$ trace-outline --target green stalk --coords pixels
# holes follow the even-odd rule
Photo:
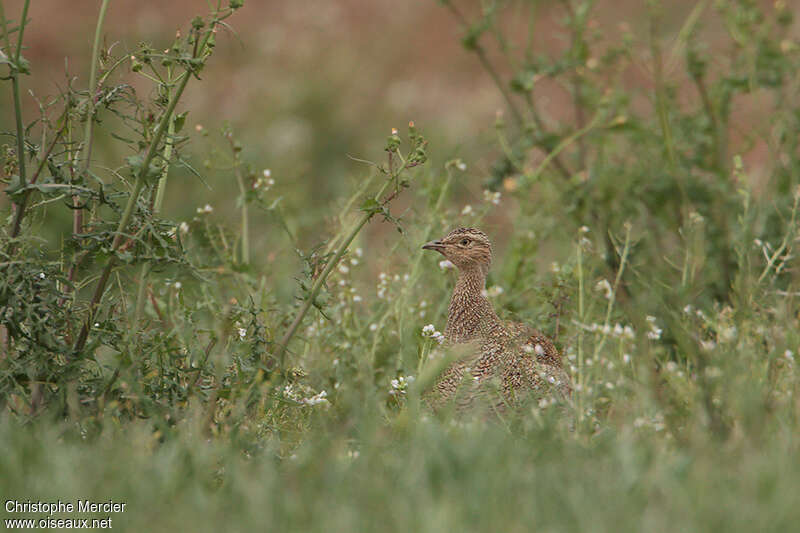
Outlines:
[[[76,354],[84,348],[90,330],[96,309],[100,301],[112,269],[116,261],[115,254],[122,242],[123,234],[131,218],[145,181],[145,176],[156,153],[157,147],[163,136],[171,119],[172,113],[186,86],[190,77],[190,72],[186,71],[182,76],[176,92],[170,101],[149,147],[122,216],[118,225],[112,244],[112,253],[101,275],[90,303],[88,314],[85,322],[74,348]]]
[[[625,267],[630,247],[630,240],[631,226],[628,222],[626,225],[626,233],[623,251],[621,255],[620,264],[611,293],[607,307],[604,323],[603,331],[606,331],[609,325],[612,311],[618,290]],[[602,350],[607,339],[607,334],[604,332],[602,338],[595,348],[593,357],[597,357]]]
[[[169,170],[169,163],[172,154],[173,148],[175,129],[175,122],[173,116],[169,120],[167,136],[162,156],[165,163],[155,191],[155,198],[152,211],[154,217],[161,212]],[[142,266],[139,278],[139,285],[137,291],[136,304],[134,318],[134,329],[138,329],[138,325],[143,311],[144,305],[146,282],[152,267],[150,262],[146,262]],[[167,96],[171,98],[170,88],[167,86]]]
[[[249,242],[248,208],[246,194],[247,193],[243,177],[241,173],[239,153],[234,152],[234,173],[239,187],[242,200],[241,213],[241,255],[242,263],[247,265],[250,263]]]
[[[583,411],[584,381],[583,331],[582,327],[578,329],[577,349],[578,365],[578,378],[579,390],[577,391],[578,417],[579,422],[583,420]],[[584,286],[583,263],[582,244],[579,239],[577,250],[577,271],[579,287],[578,288],[578,314],[580,323],[584,324]]]
[[[26,25],[27,14],[29,5],[29,0],[25,0],[19,26],[19,31],[16,49],[14,56],[14,62],[10,69],[14,102],[17,144],[17,154],[20,182],[21,187],[25,187],[27,183],[24,142],[24,130],[22,116],[22,110],[19,83],[19,64],[21,53],[24,30]],[[10,41],[7,29],[7,23],[3,8],[3,4],[0,0],[0,19],[2,26],[7,51],[10,56],[11,53]],[[17,204],[17,212],[16,216],[21,219],[23,207]]]
[[[285,367],[285,355],[289,343],[314,301],[322,286],[325,282],[328,276],[344,254],[351,243],[366,223],[373,217],[375,213],[371,211],[364,214],[358,223],[351,231],[347,237],[338,248],[333,258],[327,263],[325,268],[316,280],[308,296],[300,310],[284,336],[279,342],[275,356],[279,361],[280,367],[283,371]],[[375,201],[379,201],[382,195],[393,181],[393,179],[387,179],[385,183],[374,197]],[[406,166],[400,168],[400,173],[405,167]]]

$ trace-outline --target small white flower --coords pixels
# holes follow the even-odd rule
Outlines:
[[[354,250],[356,256],[360,258],[363,256],[363,249],[359,247]]]
[[[647,335],[648,339],[655,340],[661,339],[662,329],[658,328],[654,328],[654,329],[648,332]]]
[[[369,327],[370,331],[375,331],[378,329],[378,325],[375,323],[371,323]]]
[[[455,266],[451,261],[447,260],[441,260],[443,261],[439,261],[438,265],[441,270],[451,269],[455,268]]]
[[[264,169],[262,172],[262,174],[265,179],[269,179],[271,176],[271,170],[269,169]]]
[[[466,204],[468,205],[465,205],[461,212],[462,215],[470,215],[473,213],[473,209],[471,205],[470,204]]]
[[[588,226],[584,225],[582,227],[581,225],[580,231],[585,234],[589,232],[590,230],[590,228]]]
[[[705,351],[709,351],[713,350],[716,346],[716,342],[712,340],[701,340],[700,343],[701,348]]]
[[[558,262],[552,262],[551,265],[551,272],[555,273],[559,273],[561,270],[561,268]]]
[[[634,339],[635,337],[635,333],[632,327],[628,325],[625,325],[623,329],[623,336],[629,339]]]
[[[784,353],[784,357],[788,360],[792,362],[794,362],[794,355],[792,351],[792,350],[787,349]]]
[[[180,290],[182,287],[182,285],[180,281],[175,281],[177,282],[174,282],[173,286],[176,290]]]
[[[47,277],[46,276],[44,272],[42,272],[38,274],[38,278],[42,280],[43,280]]]
[[[324,390],[315,395],[309,398],[304,398],[301,402],[308,406],[312,406],[320,404],[327,405],[329,404],[327,397],[327,392]]]
[[[354,295],[353,298],[353,302],[357,302],[356,303],[363,301],[362,300],[361,296],[357,295]]]
[[[182,234],[186,234],[188,233],[190,228],[188,224],[184,220],[179,226],[179,232]]]
[[[494,285],[496,286],[489,287],[486,291],[486,295],[489,297],[496,297],[503,293],[504,291],[503,287],[498,286]]]
[[[467,168],[467,166],[463,161],[459,159],[456,164],[456,168],[460,170],[461,171],[465,171]]]
[[[737,334],[737,329],[735,326],[731,326],[722,329],[719,334],[720,338],[724,342],[728,342],[732,341],[736,338]]]
[[[205,206],[196,208],[196,212],[199,214],[207,214],[213,212],[213,208],[210,204],[206,204]]]
[[[433,324],[429,324],[425,326],[424,326],[422,330],[423,337],[424,336],[431,336],[436,330],[434,325]]]
[[[683,309],[683,312],[686,314],[691,314],[693,309],[692,305],[691,304],[687,304]]]
[[[624,333],[624,329],[621,324],[617,323],[614,327],[613,332],[614,336],[619,337],[621,337]]]
[[[483,190],[484,200],[491,203],[495,205],[499,205],[501,197],[501,193],[498,191],[493,192],[489,190]]]
[[[246,336],[247,332],[247,329],[245,328],[238,328],[238,333],[240,340],[244,340]]]
[[[630,354],[625,353],[624,355],[623,353],[623,362],[626,364],[630,363],[631,359],[631,358]]]
[[[338,268],[339,272],[343,274],[347,274],[349,272],[349,268],[348,266],[344,264],[340,264]]]

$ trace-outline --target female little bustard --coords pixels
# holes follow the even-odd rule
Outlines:
[[[569,379],[562,367],[560,355],[551,340],[539,332],[523,324],[512,322],[504,323],[496,314],[484,291],[492,257],[491,243],[485,233],[475,228],[457,228],[441,239],[427,243],[421,248],[439,252],[458,269],[458,277],[449,306],[448,318],[444,336],[446,345],[473,343],[477,349],[449,366],[444,372],[435,386],[433,404],[440,405],[455,397],[463,381],[473,393],[480,389],[481,382],[494,377],[499,379],[505,403],[517,396],[533,391],[542,393],[551,388],[561,394],[570,394]],[[470,402],[474,394],[467,393],[466,400]],[[458,395],[460,405],[465,397]]]

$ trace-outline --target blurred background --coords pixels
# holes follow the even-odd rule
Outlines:
[[[464,49],[460,42],[464,32],[455,16],[437,1],[350,0],[337,2],[310,0],[301,2],[251,1],[230,21],[231,31],[221,38],[201,83],[191,83],[180,107],[191,110],[186,123],[194,139],[182,155],[200,169],[213,145],[220,145],[220,129],[226,120],[244,147],[244,159],[255,169],[270,169],[299,240],[309,245],[324,239],[317,226],[336,209],[335,199],[346,196],[369,170],[347,156],[382,161],[382,140],[392,127],[402,127],[413,119],[430,140],[430,155],[435,168],[457,154],[469,167],[453,188],[458,205],[480,202],[498,152],[494,124],[496,111],[506,108],[503,97],[476,55]],[[27,121],[36,117],[36,102],[27,90],[41,98],[59,93],[71,76],[76,87],[85,87],[98,2],[43,0],[31,4],[25,54],[32,65],[32,75],[23,78]],[[177,29],[185,29],[191,17],[208,9],[203,0],[112,2],[105,25],[106,45],[116,55],[135,50],[140,41],[150,42],[156,50],[169,46]],[[603,50],[630,34],[642,41],[641,60],[632,62],[619,74],[635,105],[647,115],[652,104],[652,73],[645,43],[649,30],[645,1],[597,1],[590,25],[604,34]],[[169,181],[164,215],[175,220],[187,219],[210,200],[218,217],[236,217],[236,186],[231,172],[205,169],[204,183],[178,168]],[[734,99],[730,134],[756,180],[769,152],[752,129],[761,108],[758,91]],[[537,54],[558,55],[571,45],[563,2],[532,2],[537,5],[533,49]],[[572,120],[574,112],[569,88],[545,79],[537,85],[536,102],[548,125]],[[667,45],[675,37],[697,2],[672,0],[655,30]],[[702,35],[712,57],[732,46],[714,12],[708,9],[702,20]],[[95,153],[99,161],[120,162],[129,148],[104,134],[101,123]],[[254,251],[270,249],[281,236],[259,216],[253,218]],[[527,14],[505,9],[504,29],[511,35],[527,38]],[[504,198],[503,208],[487,224],[500,237],[514,217],[516,204]],[[684,68],[667,65],[666,76],[691,98],[695,98]],[[501,60],[495,46],[485,47],[504,80],[513,68]],[[10,87],[3,87],[2,121],[11,130]],[[378,240],[391,225],[372,224],[366,236]],[[468,18],[479,13],[477,2],[462,2],[460,8]],[[8,16],[20,13],[21,1],[4,2]],[[132,75],[130,82],[141,91],[151,90]],[[204,139],[195,129],[199,124],[210,134]],[[401,211],[411,202],[401,198]],[[67,218],[54,224],[69,226]],[[762,1],[766,10],[774,2]]]

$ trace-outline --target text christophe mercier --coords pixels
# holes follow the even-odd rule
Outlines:
[[[127,504],[113,501],[95,501],[78,499],[74,502],[58,500],[54,502],[9,499],[4,502],[4,508],[7,513],[44,513],[50,517],[37,520],[46,522],[45,527],[89,527],[112,528],[112,517],[87,519],[73,518],[54,518],[53,514],[75,513],[86,513],[101,514],[122,513],[126,511]],[[56,524],[56,522],[73,522],[73,524]]]

